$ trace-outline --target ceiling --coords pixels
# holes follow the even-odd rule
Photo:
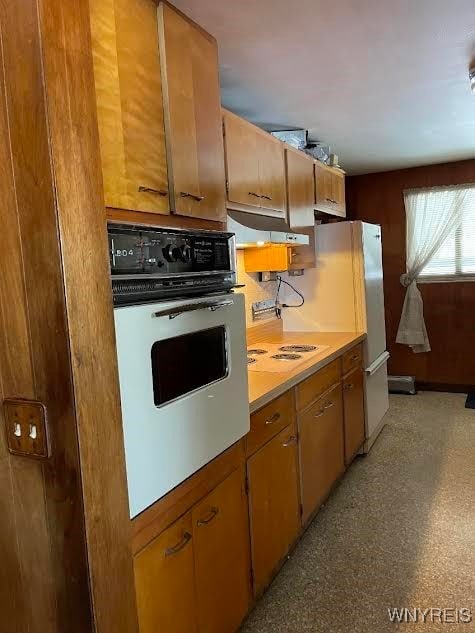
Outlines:
[[[351,175],[475,157],[475,96],[470,93],[468,70],[470,60],[475,57],[475,0],[279,0],[172,0],[177,6],[216,37],[219,45],[223,105],[267,129],[309,128],[311,139],[325,141],[340,158],[340,163]]]

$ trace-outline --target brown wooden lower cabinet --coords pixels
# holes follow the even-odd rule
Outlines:
[[[198,618],[198,630],[202,633],[236,633],[248,610],[250,601],[250,555],[248,509],[243,469],[238,469],[233,473],[192,510],[194,547],[196,595]]]
[[[192,516],[191,511],[166,530],[136,556],[134,561],[137,603],[140,633],[197,633],[197,614],[195,598],[194,573],[194,564]]]
[[[283,430],[248,459],[247,468],[249,487],[249,505],[251,537],[252,560],[254,579],[254,594],[259,595],[269,583],[275,570],[286,555],[297,537],[301,527],[298,485],[297,433],[295,424],[291,424]]]
[[[250,552],[248,510],[244,468],[236,470],[181,518],[156,538],[135,557],[136,594],[139,617],[140,633],[235,633],[249,609],[251,593]]]
[[[307,411],[301,414],[298,421],[299,433],[301,485],[302,507],[302,520],[304,524],[324,500],[334,483],[344,473],[344,449],[342,387],[340,383],[317,400]]]
[[[345,463],[348,465],[363,443],[365,438],[364,392],[364,387],[363,383],[364,377],[362,369],[356,369],[345,377],[343,382],[344,422],[345,448]]]

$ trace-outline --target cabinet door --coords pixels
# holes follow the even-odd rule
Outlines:
[[[192,540],[192,513],[188,513],[159,536],[134,558],[137,604],[140,633],[197,633],[194,585],[194,564]]]
[[[326,166],[316,161],[315,164],[315,183],[316,203],[316,207],[325,211],[331,211],[331,204],[333,192],[332,173]]]
[[[220,221],[225,221],[225,178],[218,66],[217,41],[165,2],[159,6],[160,46],[162,74],[165,99],[165,117],[170,188],[174,213],[181,215]]]
[[[156,3],[152,0],[90,0],[92,42],[100,144],[102,162],[105,202],[107,207],[165,214],[169,213],[168,183],[157,24]]]
[[[285,149],[286,169],[287,193],[287,206],[290,226],[294,227],[313,227],[314,223],[314,215],[315,193],[313,160],[301,152]]]
[[[250,512],[252,557],[254,580],[254,592],[257,597],[269,583],[276,569],[288,552],[296,538],[300,528],[300,514],[298,490],[298,472],[297,435],[295,425],[293,424],[282,431],[248,459],[249,504]]]
[[[286,212],[285,162],[283,143],[265,132],[258,135],[258,147],[260,198],[260,204],[262,209],[278,212],[285,216]]]
[[[365,435],[365,421],[363,377],[363,369],[357,369],[347,375],[343,382],[344,416],[345,461],[348,465],[356,453],[360,448],[364,441]]]
[[[227,191],[228,200],[232,203],[260,207],[261,202],[259,178],[258,147],[258,135],[254,127],[244,120],[228,112],[223,112],[224,128],[225,150],[226,165]]]
[[[248,610],[250,598],[250,549],[247,499],[245,491],[245,479],[243,469],[238,469],[233,473],[192,510],[193,524],[196,586],[198,613],[198,630],[204,633],[233,633],[237,631]]]
[[[307,412],[302,414],[299,419],[299,435],[302,503],[303,508],[302,519],[304,524],[319,506],[328,494],[332,486],[344,471],[343,405],[341,384],[339,384],[319,399]]]
[[[346,217],[345,187],[345,175],[341,173],[334,172],[332,178],[332,199],[334,200],[335,210],[336,213]]]

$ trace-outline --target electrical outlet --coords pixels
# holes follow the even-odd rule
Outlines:
[[[21,399],[5,399],[4,406],[7,442],[10,453],[17,455],[39,459],[45,459],[49,457],[49,445],[48,441],[46,408],[41,402]]]

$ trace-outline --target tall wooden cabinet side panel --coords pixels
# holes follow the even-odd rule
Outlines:
[[[154,0],[91,0],[90,5],[95,81],[105,200],[106,206],[110,207],[154,213],[169,214],[169,206],[166,151],[158,37],[157,9]]]
[[[80,486],[82,506],[69,504],[68,494],[61,496],[57,491],[54,501],[62,504],[61,525],[65,525],[66,538],[61,534],[63,544],[67,545],[71,534],[77,539],[66,548],[67,556],[84,546],[75,532],[85,532],[87,547],[88,579],[89,596],[81,596],[75,587],[65,588],[61,597],[65,600],[82,600],[86,609],[91,598],[95,632],[100,633],[135,633],[138,629],[130,539],[130,524],[112,303],[103,192],[90,26],[89,3],[76,1],[59,3],[55,0],[39,0],[42,55],[50,147],[50,164],[53,169],[57,227],[48,231],[50,238],[60,241],[60,255],[57,267],[63,300],[62,309],[52,307],[43,296],[41,306],[35,306],[34,319],[48,323],[52,315],[64,315],[66,340],[62,341],[58,329],[48,336],[43,331],[42,346],[64,351],[70,364],[58,375],[51,376],[54,359],[50,359],[44,373],[50,376],[49,388],[57,399],[53,437],[63,438],[68,431],[69,438],[67,446],[55,454],[60,469],[56,480],[72,488]],[[73,400],[71,419],[66,418],[64,381],[68,374],[72,383]],[[67,563],[65,575],[71,585],[77,577],[77,565],[74,560]],[[61,632],[78,626],[70,617],[60,623]],[[79,473],[67,467],[79,449]],[[45,261],[51,259],[51,252],[45,247]],[[40,270],[41,279],[49,277]],[[66,566],[59,558],[58,567]]]
[[[197,616],[194,585],[194,566],[192,529],[192,519],[190,511],[166,530],[134,558],[135,576],[140,633],[197,633]]]
[[[162,77],[164,89],[165,117],[170,190],[172,197],[172,207],[175,214],[219,221],[225,220],[225,177],[218,67],[217,41],[168,4],[162,2],[159,7],[159,22]]]
[[[244,467],[236,470],[203,500],[194,507],[192,512],[194,543],[196,590],[199,631],[210,633],[220,633],[237,631],[248,610],[250,601],[250,550],[247,496],[245,490]]]

